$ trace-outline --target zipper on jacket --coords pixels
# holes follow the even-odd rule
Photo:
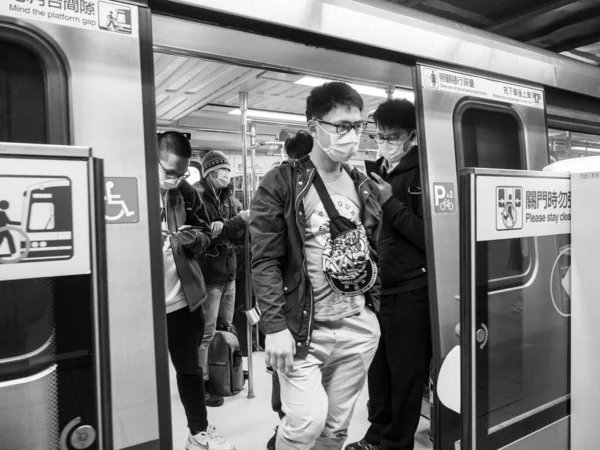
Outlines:
[[[308,328],[307,339],[305,342],[305,346],[309,346],[311,339],[311,330],[313,317],[314,299],[312,288],[312,284],[311,283],[310,296],[310,312]],[[300,198],[302,197],[306,190],[310,188],[310,185],[308,181],[310,181],[310,177],[312,173],[312,169],[309,169],[310,173],[305,187],[301,191],[297,197],[295,202],[296,212],[296,223],[298,228],[301,232],[305,232],[305,230],[301,230],[298,221],[298,207]],[[307,278],[310,283],[310,280],[306,266],[306,258],[305,247],[303,244],[302,248],[303,256],[303,269]]]

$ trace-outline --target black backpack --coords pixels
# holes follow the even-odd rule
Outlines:
[[[235,395],[242,391],[245,381],[243,367],[243,362],[242,353],[235,328],[224,329],[223,325],[218,323],[216,332],[209,346],[208,353],[208,360],[210,384],[212,389],[218,394],[224,396],[230,396]]]

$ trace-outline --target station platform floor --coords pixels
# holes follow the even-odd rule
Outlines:
[[[273,434],[274,427],[278,425],[278,418],[271,408],[271,375],[265,371],[264,353],[256,351],[253,355],[254,369],[254,390],[255,398],[247,399],[248,383],[246,383],[244,390],[236,396],[226,397],[224,405],[216,408],[208,408],[208,415],[209,423],[215,426],[220,434],[236,446],[236,450],[265,450],[267,442]],[[174,450],[184,450],[188,432],[183,408],[180,401],[176,385],[174,368],[170,364],[170,381]],[[365,386],[357,403],[349,430],[349,435],[345,445],[361,439],[368,428],[367,409],[368,394]],[[431,449],[432,445],[428,437],[429,421],[422,417],[415,440],[415,450],[426,450]],[[245,369],[248,359],[244,358]]]

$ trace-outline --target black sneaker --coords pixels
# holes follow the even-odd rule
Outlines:
[[[364,439],[363,439],[358,442],[354,443],[353,443],[345,447],[345,450],[380,450],[381,446],[380,445],[372,444],[368,442]]]
[[[209,387],[209,383],[205,383],[205,403],[207,407],[218,407],[224,404],[224,398],[220,395],[211,391]]]
[[[278,427],[275,427],[274,431],[275,433],[274,434],[267,443],[267,450],[276,450],[276,443],[277,433]]]

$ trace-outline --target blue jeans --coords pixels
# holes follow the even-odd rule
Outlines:
[[[209,379],[208,358],[208,348],[214,336],[216,327],[217,319],[220,319],[226,327],[231,327],[233,320],[235,305],[235,281],[231,281],[220,284],[206,287],[207,293],[207,299],[202,306],[205,319],[204,335],[199,350],[199,364],[202,369],[203,375],[205,381]]]

